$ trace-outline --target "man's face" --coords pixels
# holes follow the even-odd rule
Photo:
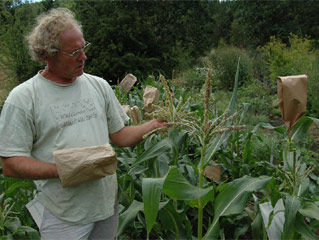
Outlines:
[[[83,50],[85,43],[82,32],[78,28],[74,27],[69,29],[68,29],[61,33],[59,37],[60,43],[60,49],[56,57],[50,60],[49,65],[50,70],[57,76],[58,76],[61,82],[73,82],[77,77],[82,75],[84,70],[85,61],[87,58]],[[79,51],[73,56],[69,56],[78,49]]]

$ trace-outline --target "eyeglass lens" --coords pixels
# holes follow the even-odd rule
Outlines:
[[[69,55],[73,57],[79,55],[82,50],[84,53],[85,53],[87,49],[88,46],[92,44],[88,42],[86,42],[84,47],[80,49],[76,50],[72,53]]]

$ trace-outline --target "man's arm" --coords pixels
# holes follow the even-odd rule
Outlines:
[[[166,127],[167,126],[163,123],[166,121],[155,119],[141,125],[135,126],[127,126],[123,128],[119,131],[111,134],[109,136],[111,140],[116,146],[120,147],[124,147],[133,146],[143,140],[143,136],[154,129]]]
[[[57,171],[56,165],[51,163],[45,162],[35,159],[23,156],[15,156],[13,157],[2,157],[2,162],[1,160],[2,166],[3,174],[8,177],[14,177],[23,179],[36,180],[42,179],[57,178],[59,177]]]

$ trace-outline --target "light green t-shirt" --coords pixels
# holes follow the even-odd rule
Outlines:
[[[52,152],[59,149],[65,149],[77,147],[98,146],[109,142],[109,134],[119,131],[124,125],[128,118],[115,96],[113,90],[105,80],[85,73],[69,85],[55,83],[46,79],[41,74],[37,75],[13,89],[6,100],[0,118],[0,156],[8,157],[13,156],[26,156],[48,162],[54,163]],[[114,205],[116,200],[117,188],[116,174],[98,180],[81,184],[73,187],[62,188],[59,179],[39,180],[35,181],[38,191],[36,198],[42,205],[50,210],[57,217],[70,223],[79,224],[84,224],[104,219],[114,214]]]

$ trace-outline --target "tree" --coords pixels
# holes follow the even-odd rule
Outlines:
[[[310,36],[314,39],[319,38],[319,17],[316,12],[319,6],[319,2],[311,0],[297,1],[290,0],[274,1],[266,1],[260,0],[252,1],[238,0],[236,3],[236,9],[234,9],[234,19],[232,24],[231,43],[237,46],[250,47],[255,48],[259,46],[263,46],[270,41],[270,36],[275,36],[281,39],[285,43],[289,43],[289,37],[291,33],[303,37]]]
[[[210,48],[211,42],[210,35],[212,31],[209,13],[207,7],[209,2],[190,1],[157,1],[153,2],[145,1],[140,2],[136,1],[96,1],[92,2],[82,1],[76,1],[74,9],[76,15],[83,25],[85,37],[93,43],[91,49],[88,53],[87,70],[104,78],[114,80],[121,79],[126,73],[130,72],[142,79],[149,74],[160,72],[168,77],[172,72],[172,70],[178,68],[182,65],[187,66],[194,62],[190,61],[197,58]]]
[[[0,53],[1,51],[0,60],[0,64],[6,68],[10,73],[15,75],[19,82],[23,82],[35,74],[40,69],[40,65],[32,61],[28,53],[28,49],[25,40],[25,36],[29,31],[36,16],[41,12],[41,8],[39,4],[32,4],[26,3],[22,4],[21,1],[16,1],[11,1],[1,2],[1,18]]]

